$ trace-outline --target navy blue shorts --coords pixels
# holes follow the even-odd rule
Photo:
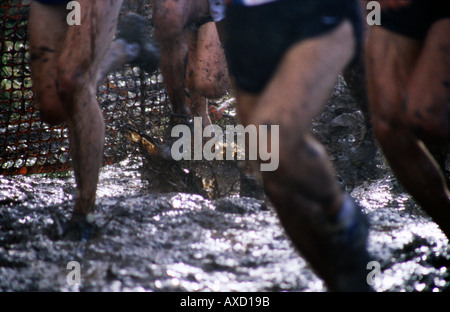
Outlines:
[[[381,27],[382,27],[396,33],[418,40],[423,40],[426,36],[431,26],[437,21],[441,19],[450,18],[450,0],[412,0],[409,6],[396,10],[390,10],[382,12],[381,17]]]
[[[33,0],[43,4],[48,5],[57,5],[66,4],[71,0]]]
[[[334,29],[347,18],[353,25],[358,46],[358,50],[354,59],[358,58],[361,51],[362,43],[361,35],[362,19],[358,0],[281,0],[257,6],[244,6],[231,4],[227,8],[225,23],[226,23],[227,37],[225,48],[230,71],[238,87],[243,90],[250,93],[260,93],[271,78],[280,61],[288,49],[296,43],[306,39],[322,35]]]

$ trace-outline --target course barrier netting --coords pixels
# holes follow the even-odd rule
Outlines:
[[[5,175],[42,173],[71,170],[68,136],[68,130],[65,125],[51,126],[42,121],[36,108],[32,90],[31,71],[29,60],[27,22],[31,0],[2,0],[0,6],[0,55],[1,59],[0,68],[0,174]],[[105,118],[106,130],[104,164],[113,163],[122,159],[130,152],[132,145],[122,130],[124,124],[131,124],[144,129],[152,128],[157,129],[163,128],[167,121],[170,107],[160,72],[150,75],[139,69],[127,65],[109,75],[99,88],[98,99]],[[147,18],[148,32],[152,34],[151,23],[151,5],[149,0],[129,0],[124,2],[122,14],[130,11],[139,13]]]

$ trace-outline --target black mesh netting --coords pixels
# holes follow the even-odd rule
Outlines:
[[[0,6],[0,53],[1,57],[0,72],[0,175],[41,173],[71,169],[67,129],[65,125],[51,126],[41,121],[34,104],[31,88],[30,68],[27,38],[27,22],[30,0],[2,0]],[[137,68],[126,66],[109,75],[99,89],[98,98],[104,114],[106,127],[105,163],[112,163],[124,158],[131,148],[129,140],[125,139],[122,125],[131,123],[139,127],[157,129],[166,124],[169,106],[167,102],[167,97],[160,73],[150,75]],[[150,34],[151,5],[149,0],[131,0],[123,2],[123,12],[132,11],[147,16]]]

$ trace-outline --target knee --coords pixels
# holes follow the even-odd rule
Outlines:
[[[34,99],[36,102],[36,106],[40,113],[40,119],[45,122],[52,125],[56,125],[62,123],[66,121],[68,116],[62,100],[59,95],[59,87],[57,81],[48,79],[45,81],[40,80],[33,81],[33,87]]]
[[[291,198],[300,196],[305,200],[318,204],[326,210],[331,211],[339,208],[341,204],[341,194],[335,179],[333,167],[329,161],[326,150],[323,145],[311,138],[306,136],[301,138],[293,145],[280,144],[279,155],[279,164],[277,170],[273,171],[266,171],[262,172],[266,191],[270,197],[277,194],[282,190],[286,192],[284,196],[291,197]]]
[[[63,97],[72,96],[76,89],[77,85],[79,82],[79,77],[77,77],[81,75],[76,73],[77,70],[71,70],[67,68],[63,65],[58,65],[57,76],[58,93],[59,93],[61,97]]]
[[[39,96],[37,102],[38,100],[38,107],[40,114],[40,119],[45,122],[51,125],[57,125],[62,123],[67,120],[67,113],[62,104],[59,97],[55,96],[44,98],[46,97]]]
[[[67,64],[60,63],[58,64],[57,77],[58,95],[62,102],[62,108],[67,112],[65,113],[70,114],[72,108],[75,104],[75,100],[77,97],[77,93],[86,92],[86,87],[88,83],[95,83],[96,79],[88,79],[87,75],[83,73],[82,69],[79,67],[68,67]]]

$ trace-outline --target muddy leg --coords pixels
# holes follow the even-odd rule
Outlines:
[[[217,99],[225,95],[226,91],[230,88],[230,84],[227,65],[224,52],[217,34],[215,23],[209,22],[197,28],[193,28],[185,32],[189,48],[189,55],[186,79],[186,84],[188,91],[187,102],[193,114],[202,117],[203,126],[205,127],[211,124],[207,103],[209,99]]]
[[[172,112],[176,115],[190,116],[190,112],[185,100],[186,93],[185,92],[186,85],[185,80],[188,61],[188,46],[184,31],[187,21],[187,16],[189,12],[184,11],[184,2],[172,1],[153,0],[153,22],[155,29],[155,36],[160,48],[161,58],[161,70],[164,78],[164,82],[172,105]]]
[[[115,32],[115,27],[122,1],[111,1],[101,0],[93,2],[88,0],[80,0],[81,10],[81,25],[66,26],[64,39],[52,63],[46,62],[45,66],[35,66],[40,71],[34,74],[39,77],[46,65],[50,71],[56,74],[52,79],[55,93],[51,94],[44,91],[39,97],[40,102],[46,116],[55,116],[61,119],[49,118],[53,121],[67,121],[69,128],[69,139],[77,189],[75,206],[72,216],[70,230],[74,229],[76,238],[88,238],[93,234],[96,191],[99,172],[103,159],[104,126],[103,117],[96,98],[98,73],[101,63],[109,48]],[[49,29],[55,28],[53,19],[44,20],[42,16],[55,8],[33,2],[32,11],[32,21],[30,25],[30,37],[35,37],[31,44],[38,47],[46,35],[38,32],[41,23],[48,24]],[[55,20],[60,20],[61,16],[52,15]],[[58,39],[62,39],[60,33]]]
[[[430,134],[436,138],[445,137],[448,133],[448,102],[441,100],[449,97],[449,90],[441,83],[436,83],[435,79],[448,79],[448,71],[439,69],[449,68],[450,64],[447,51],[438,45],[425,46],[422,51],[422,43],[390,32],[378,27],[372,30],[367,55],[368,89],[375,134],[392,169],[401,183],[427,212],[441,228],[449,238],[450,232],[450,194],[443,174],[438,164],[418,135]],[[417,106],[433,113],[438,112],[438,116],[423,114],[424,120],[432,119],[430,123],[417,123],[417,120],[410,117],[416,115]],[[430,97],[438,101],[430,101]],[[415,90],[422,92],[418,95]],[[423,91],[423,87],[430,88]],[[448,37],[443,43],[448,42]],[[433,61],[433,65],[427,64]],[[421,81],[418,86],[417,81]]]
[[[366,77],[366,72],[364,60],[364,59],[350,66],[343,72],[343,76],[352,96],[353,96],[365,118],[367,130],[364,139],[364,147],[366,150],[365,155],[372,156],[372,158],[367,158],[370,164],[374,164],[369,160],[373,160],[376,155],[377,149],[373,132],[373,127],[369,108],[369,104]],[[443,172],[447,172],[446,162],[448,151],[448,143],[440,143],[424,141],[425,144],[438,163]]]
[[[196,82],[196,77],[198,74],[198,63],[202,62],[199,58],[198,52],[199,40],[199,31],[195,26],[190,29],[185,31],[185,34],[188,46],[188,60],[187,64],[185,81],[186,83],[186,102],[193,116],[198,116],[202,117],[202,122],[204,128],[212,123],[211,122],[207,108],[207,98],[199,92]]]
[[[275,74],[262,94],[258,96],[237,91],[238,112],[244,124],[267,125],[279,125],[279,166],[277,170],[263,172],[266,193],[274,204],[284,228],[298,249],[327,284],[330,290],[369,290],[365,279],[368,257],[366,249],[367,226],[359,208],[340,191],[338,184],[334,177],[334,171],[323,146],[310,135],[311,120],[322,110],[339,74],[349,61],[355,47],[350,23],[346,22],[325,36],[304,41],[293,46],[284,56]],[[332,55],[326,51],[333,51]]]
[[[62,50],[65,39],[68,26],[65,20],[67,12],[65,5],[53,6],[47,6],[34,1],[30,5],[29,28],[31,64],[32,69],[31,76],[33,83],[33,91],[37,106],[41,112],[41,119],[52,124],[57,124],[67,120],[68,114],[58,95],[58,82],[55,78],[57,75],[57,62]]]
[[[198,59],[196,81],[197,88],[201,94],[210,99],[216,99],[222,97],[231,87],[229,72],[225,55],[216,25],[218,24],[210,22],[199,28],[198,42]]]

